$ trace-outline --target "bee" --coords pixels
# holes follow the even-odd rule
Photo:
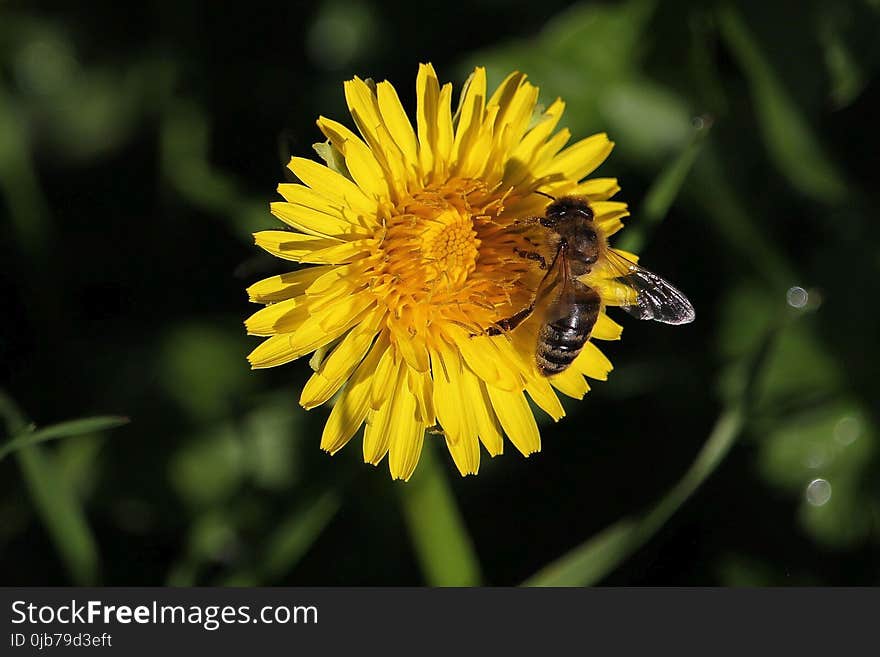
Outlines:
[[[578,280],[598,267],[608,267],[613,274],[617,298],[604,301],[616,301],[627,313],[643,320],[652,320],[675,325],[692,322],[696,316],[693,306],[682,293],[661,277],[643,268],[611,249],[595,221],[593,212],[585,197],[567,196],[556,199],[546,207],[544,216],[517,220],[511,228],[518,229],[540,226],[544,229],[551,253],[555,253],[549,265],[543,255],[536,251],[514,249],[518,256],[537,261],[545,273],[530,304],[515,314],[499,321],[487,331],[491,336],[513,330],[533,313],[539,304],[543,309],[542,323],[539,330],[535,357],[539,371],[546,376],[561,373],[573,362],[589,339],[603,304],[599,291]]]

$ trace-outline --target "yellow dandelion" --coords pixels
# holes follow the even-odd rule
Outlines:
[[[540,320],[530,317],[515,330],[492,335],[490,329],[529,305],[544,274],[538,262],[518,254],[530,246],[510,226],[520,218],[542,215],[550,196],[578,195],[587,198],[603,236],[616,233],[628,211],[625,203],[608,201],[620,189],[614,178],[583,180],[605,160],[614,145],[601,133],[568,145],[570,132],[556,129],[565,105],[559,98],[543,110],[537,107],[538,89],[520,73],[510,74],[490,96],[484,68],[476,68],[463,88],[457,110],[452,113],[452,84],[441,85],[430,63],[419,67],[415,130],[391,84],[354,78],[344,84],[345,97],[360,136],[336,121],[321,116],[316,123],[329,142],[320,151],[327,165],[295,156],[288,166],[302,184],[280,184],[278,190],[286,201],[271,204],[272,213],[290,228],[255,233],[256,244],[277,257],[309,265],[256,283],[247,290],[252,301],[266,305],[245,322],[250,334],[268,337],[248,357],[254,369],[281,365],[316,351],[312,373],[299,402],[309,410],[336,397],[321,439],[321,448],[335,454],[364,426],[364,461],[376,465],[387,455],[392,478],[407,480],[415,470],[425,439],[443,439],[462,476],[479,471],[481,444],[491,457],[503,453],[504,435],[525,457],[541,449],[540,436],[530,401],[557,422],[565,414],[556,392],[580,399],[590,389],[586,377],[604,380],[613,366],[591,340],[565,372],[545,377],[535,365],[535,342]],[[622,328],[604,313],[615,294],[603,295],[600,314],[590,338],[619,339]]]

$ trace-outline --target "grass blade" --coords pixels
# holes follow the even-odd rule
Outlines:
[[[780,324],[775,321],[753,355],[736,369],[739,384],[735,394],[728,402],[693,463],[676,485],[656,504],[640,517],[624,519],[610,526],[554,562],[546,566],[523,583],[527,586],[590,586],[602,580],[649,540],[674,514],[701,485],[723,460],[738,437],[743,427],[755,379],[770,351],[769,347],[780,331]]]
[[[84,511],[79,499],[62,476],[52,455],[38,446],[31,446],[17,451],[16,455],[32,500],[56,548],[63,560],[73,583],[80,586],[96,585],[98,578],[99,560],[97,544],[87,523]]]
[[[719,418],[709,437],[694,462],[681,480],[649,511],[640,518],[622,520],[610,526],[565,556],[545,567],[525,582],[525,586],[590,586],[600,581],[622,563],[653,536],[714,470],[723,459],[738,436],[743,423],[743,408],[735,407],[724,412]]]
[[[276,530],[266,539],[266,545],[259,564],[253,569],[246,569],[224,577],[219,586],[257,586],[274,585],[294,568],[318,538],[339,510],[341,503],[339,495],[336,490],[328,489],[312,499],[306,504],[283,519]]]
[[[62,475],[53,456],[38,445],[33,444],[16,449],[15,454],[33,503],[74,584],[82,586],[98,584],[99,556],[96,541],[86,520],[85,513],[78,497]],[[27,421],[12,399],[0,391],[0,415],[5,421],[8,434],[18,436],[27,436]],[[53,439],[51,431],[48,439]]]
[[[732,5],[726,5],[717,13],[722,36],[739,64],[749,83],[763,137],[771,156],[780,170],[796,188],[809,197],[829,203],[839,201],[848,193],[843,177],[825,153],[805,118],[788,94],[741,15]]]
[[[0,447],[0,461],[10,454],[25,447],[48,441],[107,430],[121,426],[130,422],[129,418],[118,416],[98,416],[96,417],[67,421],[32,431],[28,431],[19,435]]]

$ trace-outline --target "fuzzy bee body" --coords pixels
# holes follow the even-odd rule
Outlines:
[[[591,288],[577,281],[572,281],[572,291],[564,301],[560,299],[552,305],[547,314],[548,320],[543,323],[539,331],[536,353],[536,362],[541,373],[548,376],[562,372],[575,360],[589,338],[599,315],[601,300],[597,292]]]
[[[521,257],[540,262],[546,272],[529,306],[498,322],[487,332],[494,334],[513,330],[534,312],[539,300],[550,298],[549,303],[543,303],[542,323],[539,329],[535,355],[537,368],[545,377],[564,372],[577,357],[590,337],[604,303],[622,307],[625,311],[641,319],[651,319],[670,324],[681,324],[693,321],[695,315],[693,307],[684,295],[662,278],[638,266],[609,247],[606,239],[594,221],[594,215],[587,199],[573,195],[553,200],[547,207],[543,217],[532,217],[514,222],[517,228],[539,226],[545,229],[550,252],[555,254],[548,268],[541,253],[521,250],[516,251]],[[603,299],[597,290],[579,280],[601,261],[617,273],[615,279],[628,294],[619,299]]]

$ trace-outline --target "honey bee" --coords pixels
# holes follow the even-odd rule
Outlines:
[[[589,339],[604,302],[612,302],[636,318],[678,325],[692,322],[696,316],[693,306],[682,293],[658,275],[644,269],[610,248],[594,219],[593,211],[585,197],[567,196],[556,199],[546,207],[544,216],[516,220],[513,229],[524,229],[532,226],[545,228],[550,253],[555,253],[549,265],[539,252],[516,249],[518,256],[537,261],[546,272],[529,306],[489,328],[488,333],[494,335],[513,330],[533,313],[538,305],[544,310],[536,350],[536,361],[539,371],[546,376],[561,373],[573,362]],[[600,266],[609,267],[617,286],[616,299],[603,299],[598,291],[578,279]]]

